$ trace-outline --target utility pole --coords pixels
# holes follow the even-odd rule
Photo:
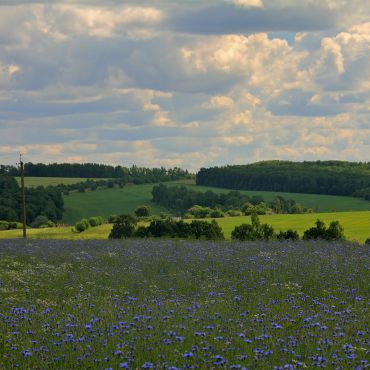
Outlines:
[[[22,156],[20,153],[20,167],[21,183],[22,203],[22,213],[23,233],[23,238],[26,238],[26,204],[25,195],[24,176],[24,165],[22,160]]]

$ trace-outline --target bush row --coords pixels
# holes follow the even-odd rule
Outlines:
[[[18,229],[22,229],[23,226],[22,223],[9,221],[0,220],[0,231],[7,230]]]
[[[137,219],[130,215],[120,215],[114,224],[109,236],[110,239],[117,239],[135,237],[139,238],[156,237],[181,238],[203,239],[212,240],[224,240],[224,235],[220,226],[214,220],[211,222],[195,220],[190,223],[186,223],[182,220],[176,221],[169,218],[165,219],[155,219],[150,222],[149,227],[141,226],[137,227]]]
[[[139,238],[156,237],[183,238],[219,240],[224,240],[224,235],[221,228],[214,219],[210,222],[199,220],[194,220],[190,223],[187,223],[182,220],[177,221],[170,218],[164,219],[155,219],[150,222],[149,226],[137,226],[137,218],[130,215],[122,215],[117,216],[109,236],[110,239],[132,238],[133,237]],[[243,224],[234,228],[231,235],[232,239],[240,241],[270,240],[274,239],[281,240],[299,240],[299,235],[297,231],[291,229],[275,233],[273,227],[267,224],[261,224],[257,214],[251,214],[251,224]],[[338,221],[331,222],[328,229],[321,220],[317,220],[315,226],[310,228],[303,233],[303,240],[317,239],[330,240],[345,240],[344,232],[343,228]]]
[[[90,227],[94,227],[99,226],[103,224],[104,220],[101,216],[93,216],[95,217],[91,217],[88,219],[84,218],[79,221],[75,224],[74,229],[75,231],[80,233],[86,230]]]

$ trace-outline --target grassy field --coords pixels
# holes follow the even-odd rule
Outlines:
[[[366,369],[368,362],[368,273],[369,249],[349,244],[318,242],[302,243],[227,243],[138,240],[120,241],[43,241],[1,240],[0,245],[0,369],[182,369],[189,368],[212,369],[298,369],[305,368]]]
[[[307,228],[314,226],[315,221],[319,218],[328,225],[332,221],[338,220],[344,228],[345,234],[348,240],[361,242],[362,243],[368,238],[370,238],[370,212],[342,212],[338,213],[304,214],[300,215],[272,215],[260,216],[261,223],[266,223],[273,226],[275,231],[284,230],[291,228],[298,231],[301,236]],[[32,229],[28,230],[28,234],[29,238],[42,239],[107,239],[112,225],[103,225],[99,227],[89,229],[81,234],[73,233],[71,227],[67,227],[44,229]],[[217,219],[224,232],[226,238],[230,240],[231,232],[235,227],[244,223],[250,223],[250,216],[234,217]],[[11,230],[9,231],[0,231],[0,238],[12,238],[21,237],[23,231],[19,230]]]
[[[43,186],[45,187],[50,185],[54,186],[62,184],[66,185],[75,184],[80,182],[84,182],[88,179],[84,178],[72,178],[52,177],[25,177],[25,186],[28,187],[32,187]],[[20,184],[20,177],[16,178],[19,184]],[[94,180],[103,180],[101,179],[91,179]]]
[[[98,190],[93,192],[80,193],[76,192],[64,197],[65,207],[64,222],[68,224],[72,224],[84,217],[88,217],[98,215],[106,218],[113,214],[134,214],[135,209],[140,205],[150,205],[153,214],[157,214],[168,211],[166,209],[155,204],[151,204],[151,193],[153,185],[150,184],[146,185],[128,185],[121,189],[119,188]]]
[[[164,208],[151,203],[152,196],[151,193],[153,185],[148,183],[147,185],[129,185],[121,189],[117,188],[111,189],[98,190],[94,192],[78,193],[72,193],[68,196],[64,197],[66,211],[64,215],[64,223],[73,224],[81,218],[96,215],[107,217],[112,214],[123,213],[129,213],[133,214],[137,206],[142,204],[146,204],[152,207],[153,214],[157,214],[161,212],[169,212]],[[288,199],[293,199],[305,206],[316,210],[319,212],[350,211],[370,211],[370,202],[362,199],[347,197],[319,195],[306,194],[284,193],[258,192],[242,191],[249,195],[261,195],[267,200],[271,200],[274,196],[279,194]],[[201,191],[212,190],[216,192],[227,192],[231,190],[196,186],[190,180],[185,182],[178,182],[168,183],[168,185],[184,185],[192,189]]]
[[[313,194],[287,193],[281,192],[250,191],[239,191],[243,194],[250,196],[257,195],[261,195],[265,200],[269,201],[273,199],[276,195],[280,195],[286,199],[292,199],[306,207],[312,209],[316,212],[332,212],[355,211],[370,211],[370,202],[360,198],[341,196],[337,196]],[[179,182],[174,184],[183,185],[191,189],[204,192],[210,190],[216,193],[226,193],[230,191],[230,189],[226,189],[211,187],[199,186],[194,183],[194,181],[188,181],[183,183]]]
[[[363,242],[370,237],[370,211],[364,212],[349,212],[327,213],[311,214],[289,215],[270,215],[260,216],[260,222],[272,225],[275,231],[284,230],[291,228],[297,231],[301,236],[305,230],[313,226],[316,220],[319,219],[325,222],[328,227],[330,222],[338,220],[343,227],[347,239]],[[245,223],[250,223],[250,216],[244,216],[242,217],[234,217],[217,219],[217,221],[224,231],[225,237],[229,238],[233,229],[238,225]]]

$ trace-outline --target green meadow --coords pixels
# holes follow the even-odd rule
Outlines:
[[[240,193],[245,194],[251,197],[254,195],[260,195],[267,201],[272,200],[277,194],[287,199],[292,199],[306,207],[311,209],[315,212],[332,212],[355,211],[370,211],[370,202],[360,198],[349,197],[345,196],[336,196],[330,195],[310,194],[292,193],[280,192],[258,191],[247,191],[241,190]],[[231,191],[230,189],[202,186],[196,185],[194,181],[189,181],[182,183],[183,182],[172,183],[178,185],[183,185],[195,191],[200,191],[205,192],[210,190],[216,193],[226,193]]]
[[[107,218],[109,215],[127,213],[133,214],[137,206],[144,204],[151,206],[153,214],[158,214],[161,212],[169,212],[168,210],[151,202],[153,184],[146,184],[144,185],[128,185],[122,188],[104,189],[100,189],[93,192],[87,192],[83,193],[75,192],[71,192],[69,196],[64,196],[65,208],[66,210],[63,221],[68,224],[73,224],[82,218],[97,215]],[[270,200],[277,195],[281,195],[287,199],[294,199],[299,203],[320,213],[329,212],[360,211],[370,211],[370,202],[357,198],[338,196],[307,194],[285,193],[253,191],[243,191],[241,192],[250,196],[257,195],[263,196],[265,200]],[[198,191],[204,191],[211,190],[218,193],[223,192],[229,192],[229,189],[210,188],[196,185],[192,182],[175,182],[167,184],[182,185]]]
[[[71,192],[69,196],[64,196],[65,210],[63,221],[68,224],[72,224],[84,217],[99,216],[106,218],[113,214],[133,214],[136,208],[140,205],[150,205],[153,214],[158,214],[161,212],[169,212],[166,209],[151,202],[151,193],[153,185],[149,184],[147,185],[128,185],[122,188],[116,188],[100,189],[95,191],[82,193],[76,192]]]
[[[313,226],[317,219],[324,221],[328,226],[331,221],[338,220],[344,228],[345,234],[348,240],[353,241],[363,242],[370,237],[370,211],[365,212],[351,212],[329,213],[289,215],[270,215],[260,216],[260,222],[272,225],[275,231],[284,230],[291,228],[298,231],[301,236],[306,229]],[[106,224],[101,226],[89,229],[82,233],[78,233],[72,232],[72,226],[46,229],[28,229],[28,237],[32,239],[107,239],[112,225]],[[246,223],[250,223],[250,216],[244,216],[242,217],[237,217],[221,218],[216,220],[222,228],[227,239],[230,239],[232,230],[237,226]],[[0,238],[19,238],[22,234],[22,230],[12,230],[8,231],[0,231]]]
[[[75,184],[77,183],[84,182],[88,179],[84,178],[72,178],[52,177],[25,177],[25,186],[28,187],[32,187],[43,186],[45,187],[50,185],[54,186],[62,184],[67,185]],[[17,180],[20,185],[20,177],[16,177]],[[103,180],[101,179],[96,179],[92,178],[91,180]]]

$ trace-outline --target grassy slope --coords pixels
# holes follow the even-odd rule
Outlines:
[[[25,186],[28,187],[47,186],[51,185],[55,186],[61,184],[69,185],[81,182],[84,182],[88,179],[84,178],[73,178],[51,177],[25,177]],[[16,178],[19,184],[20,184],[20,177]],[[103,179],[98,179],[101,180]]]
[[[347,239],[363,242],[370,237],[370,212],[342,212],[340,213],[327,213],[315,214],[293,215],[269,215],[260,217],[261,222],[271,224],[276,231],[292,228],[296,230],[302,235],[303,231],[314,225],[315,221],[319,218],[324,221],[327,225],[332,221],[337,220],[342,224]],[[33,229],[27,231],[30,238],[51,239],[55,238],[60,239],[106,239],[111,229],[111,225],[103,225],[103,226],[92,228],[80,234],[72,233],[71,227],[47,229]],[[228,240],[234,227],[241,224],[250,222],[250,217],[238,217],[218,219],[217,221],[224,230],[225,236]],[[19,230],[12,230],[10,231],[0,231],[0,238],[10,238],[21,237],[23,231]]]
[[[323,195],[313,194],[288,193],[280,192],[250,191],[239,191],[242,193],[250,196],[257,195],[261,195],[266,200],[272,200],[276,195],[280,195],[287,199],[292,199],[306,207],[318,212],[366,211],[370,211],[370,202],[360,198],[340,196]],[[216,193],[226,193],[230,191],[230,189],[226,189],[195,185],[195,183],[188,182],[183,184],[180,182],[176,184],[183,185],[196,191],[204,191],[210,190]]]
[[[116,188],[112,189],[98,190],[94,192],[80,193],[72,193],[68,196],[64,197],[66,212],[64,216],[64,223],[72,224],[83,217],[95,215],[100,215],[107,218],[110,214],[125,213],[133,213],[137,205],[146,204],[152,206],[153,214],[157,214],[162,211],[166,211],[166,209],[151,203],[151,192],[153,184],[144,185],[128,186],[121,189]],[[306,194],[265,192],[251,191],[242,191],[249,195],[261,195],[267,200],[272,199],[276,194],[280,194],[287,199],[293,199],[305,206],[321,212],[346,211],[370,211],[370,202],[356,198],[337,196]],[[201,191],[212,190],[216,192],[228,192],[231,190],[225,189],[213,188],[198,186],[188,181],[184,183],[180,182],[167,183],[174,185],[184,185],[192,189]]]
[[[80,193],[76,192],[64,197],[65,207],[66,211],[64,215],[64,221],[68,224],[73,224],[82,218],[97,215],[107,218],[110,215],[128,213],[133,214],[138,205],[150,205],[153,214],[158,214],[167,209],[151,203],[151,192],[153,185],[148,185],[130,185],[120,189],[119,188],[98,190],[93,192]]]

